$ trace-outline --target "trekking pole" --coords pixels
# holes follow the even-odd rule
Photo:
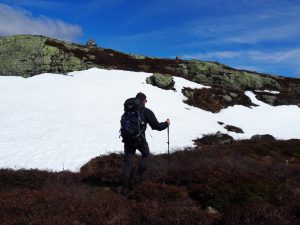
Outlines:
[[[169,149],[170,142],[169,139],[169,126],[167,127],[168,139],[166,143],[168,144],[168,151],[167,155],[168,153],[167,158],[167,163],[168,167],[167,165],[168,171],[169,173],[170,169],[170,164]],[[165,178],[163,181],[163,186],[165,183]]]
[[[169,148],[170,144],[169,137],[169,125],[167,129],[168,133],[168,142],[167,140],[168,148],[168,157],[169,155]]]
[[[168,148],[168,157],[167,155],[168,161],[168,169],[170,172],[170,153],[169,149],[170,145],[169,134],[169,125],[167,129],[168,133],[168,142],[167,140]]]

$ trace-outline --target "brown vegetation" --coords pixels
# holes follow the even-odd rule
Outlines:
[[[126,197],[115,192],[114,188],[118,183],[122,162],[122,154],[114,154],[95,158],[81,168],[79,173],[64,172],[56,173],[34,170],[0,170],[0,212],[1,224],[88,224],[194,224],[231,225],[244,224],[251,225],[262,224],[295,225],[300,223],[300,140],[278,141],[254,141],[246,140],[224,145],[213,145],[205,146],[197,142],[195,148],[189,148],[177,151],[170,155],[152,155],[151,163],[145,175],[143,182],[135,186],[133,193]],[[211,213],[210,208],[216,209],[217,213]]]
[[[255,94],[258,100],[260,100],[266,103],[274,106],[287,105],[298,105],[299,107],[300,101],[300,93],[291,91],[292,90],[285,90],[287,91],[282,90],[279,94],[270,93],[266,92],[260,92],[254,91]]]
[[[89,63],[105,68],[125,70],[132,71],[141,71],[153,73],[170,73],[174,75],[180,75],[179,73],[175,73],[178,66],[178,61],[172,59],[156,58],[146,57],[142,59],[139,59],[133,56],[117,51],[111,49],[95,48],[78,48],[83,46],[79,45],[75,45],[77,48],[67,48],[64,42],[53,39],[47,39],[45,44],[51,46],[56,47],[65,53],[69,53],[72,54],[79,59],[83,60],[88,63]],[[179,60],[180,61],[184,60]]]
[[[216,88],[208,88],[198,89],[184,88],[182,91],[184,95],[189,98],[184,102],[190,105],[198,107],[202,109],[216,113],[225,108],[236,105],[243,105],[247,107],[256,106],[256,105],[252,103],[249,97],[244,94],[244,92],[236,92],[238,91],[231,92],[227,89],[221,88],[222,87]],[[234,98],[229,94],[234,94]]]

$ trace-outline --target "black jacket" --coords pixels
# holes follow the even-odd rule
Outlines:
[[[168,127],[168,123],[166,122],[158,122],[158,121],[154,113],[149,109],[145,107],[143,107],[143,109],[141,111],[142,129],[144,132],[144,134],[147,127],[147,124],[149,124],[152,129],[155,130],[161,131],[167,128]]]

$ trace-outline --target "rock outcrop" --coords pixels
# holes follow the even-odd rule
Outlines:
[[[203,136],[202,138],[194,140],[196,144],[209,145],[227,144],[229,144],[233,142],[235,140],[230,135],[219,132],[218,132],[214,134],[208,134]]]
[[[261,135],[257,134],[258,135],[253,135],[251,138],[251,140],[256,141],[274,141],[276,140],[274,136],[273,138],[273,136],[269,134],[265,134]]]
[[[97,45],[94,39],[90,38],[89,38],[86,44],[87,47],[92,48],[97,48]]]
[[[206,62],[198,60],[183,60],[179,58],[174,59],[158,58],[149,57],[124,53],[109,49],[105,49],[94,45],[92,47],[58,40],[42,36],[24,35],[16,35],[18,36],[0,37],[0,74],[28,77],[47,72],[65,74],[69,72],[88,69],[93,67],[109,69],[116,69],[132,71],[140,71],[152,73],[167,74],[184,78],[197,83],[207,85],[212,87],[211,91],[202,91],[198,89],[185,90],[184,93],[188,99],[186,103],[208,110],[212,110],[203,103],[201,99],[211,98],[211,102],[217,98],[220,103],[218,107],[213,110],[218,111],[231,105],[238,104],[249,106],[250,99],[244,95],[244,91],[267,90],[278,91],[280,94],[267,94],[263,92],[255,92],[257,98],[271,105],[300,105],[300,79],[274,76],[243,70],[238,70],[216,62]],[[216,96],[213,92],[220,93]]]
[[[249,97],[245,95],[243,91],[237,91],[233,92],[223,87],[217,86],[219,87],[207,88],[197,89],[187,88],[183,88],[182,93],[188,99],[184,102],[190,105],[198,107],[202,109],[216,113],[225,108],[236,105],[243,105],[248,107],[253,106],[257,106],[252,103]]]
[[[240,133],[244,133],[244,132],[241,128],[231,125],[227,125],[223,127],[230,132]]]
[[[175,83],[173,77],[171,75],[156,73],[154,73],[154,74],[146,79],[146,83],[151,84],[158,87],[166,90],[170,90],[170,89],[174,90],[174,85]]]

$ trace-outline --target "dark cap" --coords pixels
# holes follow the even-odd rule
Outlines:
[[[143,102],[145,99],[146,101],[146,97],[147,98],[145,94],[141,92],[140,92],[136,95],[136,99],[137,98]]]

